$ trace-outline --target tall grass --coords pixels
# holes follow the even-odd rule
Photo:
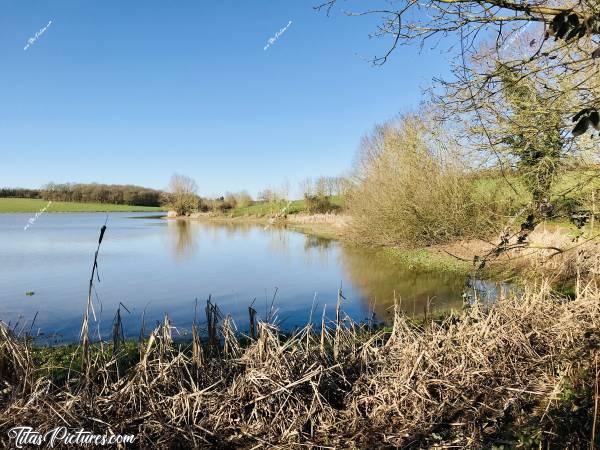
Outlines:
[[[42,431],[65,425],[104,434],[135,433],[139,448],[294,448],[318,446],[325,448],[428,448],[451,445],[466,448],[489,448],[494,445],[552,448],[589,448],[596,409],[594,389],[598,382],[600,331],[600,293],[594,283],[580,288],[578,297],[570,303],[552,296],[546,284],[502,300],[488,310],[476,305],[457,316],[419,326],[396,310],[392,329],[375,330],[347,319],[338,304],[336,319],[320,328],[311,323],[291,335],[284,335],[274,324],[256,321],[256,338],[238,335],[232,320],[222,316],[210,301],[205,309],[208,328],[203,331],[194,322],[194,338],[189,344],[175,345],[170,334],[173,326],[167,316],[138,347],[132,360],[123,348],[114,353],[109,345],[91,347],[88,367],[82,367],[75,351],[67,379],[52,378],[32,356],[32,344],[13,335],[4,325],[0,329],[0,445],[9,449],[7,429],[26,424]]]

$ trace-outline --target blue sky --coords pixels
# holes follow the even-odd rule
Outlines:
[[[366,59],[381,54],[390,42],[367,38],[377,19],[348,17],[337,10],[328,15],[313,10],[317,0],[220,0],[216,1],[112,0],[12,0],[0,0],[0,186],[37,187],[47,182],[128,183],[163,189],[174,171],[195,178],[204,196],[247,188],[253,194],[267,186],[278,186],[287,179],[294,190],[299,180],[308,176],[341,174],[350,168],[361,136],[376,123],[417,107],[421,99],[420,88],[427,86],[434,76],[447,76],[447,55],[435,50],[401,47],[383,67],[373,67]],[[265,51],[264,45],[291,20],[293,24]],[[27,40],[51,21],[50,27],[25,51]],[[340,4],[346,8],[365,6],[365,1]]]

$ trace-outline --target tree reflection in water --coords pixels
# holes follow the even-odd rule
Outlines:
[[[341,263],[347,275],[376,315],[376,320],[386,321],[391,315],[393,308],[395,296],[402,310],[411,316],[422,316],[427,309],[428,314],[462,308],[462,294],[466,281],[464,276],[443,272],[424,272],[407,268],[376,251],[355,248],[347,246],[342,246]]]
[[[403,311],[411,316],[420,316],[439,313],[453,309],[461,309],[463,302],[462,292],[476,291],[479,298],[483,292],[488,292],[492,302],[501,292],[481,280],[470,279],[470,284],[465,276],[443,271],[427,272],[411,269],[391,259],[380,251],[361,248],[345,245],[337,241],[316,236],[305,235],[301,248],[305,265],[319,264],[324,267],[330,264],[340,265],[354,292],[352,300],[361,301],[367,310],[374,311],[376,320],[384,321],[391,316],[395,297]],[[191,259],[198,250],[198,235],[204,232],[204,237],[214,243],[221,241],[254,240],[256,234],[263,234],[267,236],[267,247],[269,251],[293,259],[295,254],[291,238],[295,234],[284,228],[272,227],[265,231],[261,225],[242,223],[224,223],[196,222],[188,220],[168,220],[170,248],[177,261],[185,261]]]
[[[170,243],[170,248],[172,253],[177,261],[185,261],[190,259],[197,251],[198,246],[197,242],[196,233],[197,230],[194,230],[194,224],[187,220],[183,219],[177,219],[173,220],[168,220],[168,235]]]

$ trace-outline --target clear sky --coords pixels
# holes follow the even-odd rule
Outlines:
[[[389,42],[367,38],[377,22],[374,18],[349,17],[336,10],[329,17],[312,9],[319,0],[126,0],[0,0],[0,186],[38,187],[47,182],[128,183],[163,189],[174,171],[195,178],[204,196],[247,188],[252,194],[267,186],[278,186],[287,179],[294,190],[299,179],[311,176],[340,174],[350,168],[361,136],[375,124],[416,107],[421,99],[420,88],[427,86],[433,77],[447,75],[447,56],[436,50],[401,47],[383,67],[374,67],[367,60],[382,53]],[[268,40],[291,21],[288,29],[265,51]],[[51,24],[26,51],[23,47],[51,20]],[[342,2],[345,8],[365,6],[368,1]]]

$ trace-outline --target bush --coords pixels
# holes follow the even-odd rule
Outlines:
[[[181,216],[188,215],[200,208],[200,198],[196,193],[198,189],[195,181],[189,177],[183,175],[175,174],[170,179],[169,187],[168,206]]]
[[[304,197],[305,201],[306,209],[309,214],[324,213],[332,211],[336,207],[331,202],[329,197],[322,195],[312,195],[305,194]]]
[[[243,208],[251,206],[253,204],[253,200],[250,194],[246,191],[242,191],[240,192],[235,194],[236,206],[240,208]]]
[[[353,218],[352,229],[355,238],[364,243],[378,245],[422,246],[448,242],[457,238],[473,237],[488,233],[496,225],[491,213],[498,206],[492,198],[484,199],[477,192],[472,179],[457,152],[450,148],[446,139],[416,116],[405,116],[399,122],[377,127],[371,136],[363,140],[361,153],[356,170],[357,182],[348,199],[348,207]]]
[[[245,191],[235,192],[236,193],[227,192],[224,197],[224,202],[226,205],[225,209],[238,208],[244,208],[253,205],[253,200],[249,193]]]
[[[224,204],[226,205],[226,209],[228,209],[235,208],[237,205],[237,201],[235,193],[227,192],[224,197]]]

